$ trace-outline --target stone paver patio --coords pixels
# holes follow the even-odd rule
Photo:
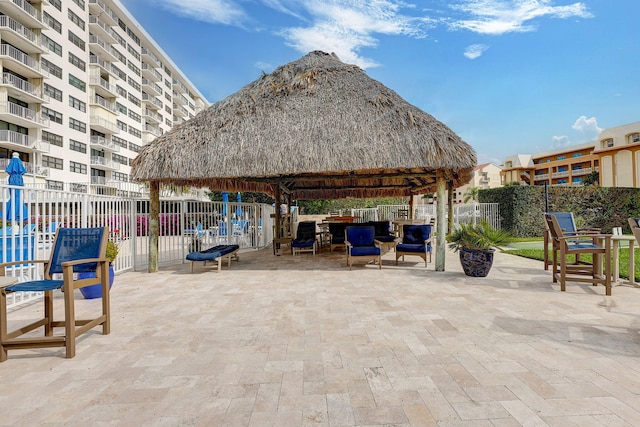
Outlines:
[[[107,425],[140,426],[418,426],[429,425],[454,426],[640,426],[640,290],[625,286],[614,287],[612,297],[604,297],[604,288],[572,283],[562,294],[539,262],[500,253],[488,278],[467,278],[453,253],[447,253],[447,272],[436,272],[415,257],[396,267],[391,253],[385,256],[383,268],[359,265],[349,272],[344,255],[330,254],[273,257],[271,250],[243,253],[239,262],[217,274],[214,268],[198,268],[190,275],[188,264],[166,267],[156,274],[133,272],[119,275],[112,291],[112,333],[105,337],[97,331],[79,339],[76,358],[64,359],[64,349],[10,350],[8,360],[0,365],[0,425],[100,426]],[[39,303],[9,314],[11,319],[28,318],[41,307]],[[100,300],[78,300],[78,312],[97,306]]]

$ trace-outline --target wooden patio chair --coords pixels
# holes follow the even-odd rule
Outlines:
[[[605,286],[606,295],[611,295],[611,235],[573,232],[566,233],[560,224],[556,215],[546,213],[545,219],[554,248],[552,252],[552,275],[554,283],[559,282],[561,291],[566,291],[566,282],[570,281],[590,283],[595,286],[601,284]],[[592,254],[592,262],[583,261],[579,258],[580,254]],[[571,262],[566,258],[570,255],[577,256],[575,262]]]
[[[572,212],[549,212],[546,214],[555,216],[561,229],[565,235],[574,234],[598,234],[602,231],[598,228],[582,228],[578,229],[576,226],[574,217]],[[552,255],[549,251],[549,245],[552,244],[551,251],[558,251],[559,249],[558,245],[554,243],[550,236],[550,231],[545,220],[544,245],[544,269],[547,270],[552,263]],[[575,263],[579,263],[579,254],[577,254]]]
[[[44,264],[43,280],[24,282],[0,288],[0,362],[7,360],[7,350],[51,347],[65,347],[67,359],[75,356],[75,342],[77,337],[97,326],[102,325],[102,333],[106,335],[110,332],[109,263],[106,257],[106,250],[108,235],[108,227],[97,228],[57,228],[49,260],[26,260],[0,263],[0,276],[7,276],[8,270],[17,265]],[[7,331],[7,295],[11,292],[43,292],[44,314],[42,318],[10,332]],[[95,319],[75,319],[75,289],[100,283],[102,290],[102,311]],[[64,320],[54,321],[53,305],[53,290],[61,290],[63,294],[65,315]],[[95,272],[95,278],[73,279],[76,272]],[[44,336],[39,337],[35,336],[21,337],[26,333],[40,328],[44,326]],[[64,335],[54,335],[54,328],[64,327]]]

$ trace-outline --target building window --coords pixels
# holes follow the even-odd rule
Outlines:
[[[139,107],[141,106],[141,102],[140,99],[139,99],[130,93],[128,95],[128,100],[134,104],[135,105]]]
[[[116,110],[123,114],[127,114],[127,107],[123,105],[118,102],[116,102]]]
[[[50,168],[62,170],[63,168],[63,160],[59,158],[43,155],[42,158],[42,165]]]
[[[61,11],[61,0],[49,0],[49,4],[50,2],[54,7],[60,11]]]
[[[127,49],[130,54],[136,58],[136,60],[140,61],[140,53],[130,44],[128,44]]]
[[[53,76],[58,78],[61,79],[62,77],[62,68],[50,62],[44,58],[42,58],[41,61],[41,66]]]
[[[140,46],[140,41],[139,37],[135,35],[131,29],[128,28],[126,29],[127,33],[135,43],[139,46]]]
[[[121,147],[126,149],[128,144],[127,141],[119,137],[115,136],[113,136],[112,139],[113,143]]]
[[[42,133],[42,140],[48,142],[49,144],[61,147],[63,146],[63,136],[59,135],[43,130]]]
[[[120,86],[118,85],[116,85],[116,91],[119,96],[126,98],[127,96],[127,91]]]
[[[582,153],[575,153],[571,156],[574,158],[581,157],[582,155]]]
[[[602,146],[602,148],[610,148],[614,146],[614,142],[612,138],[610,138],[605,140],[604,140],[601,142]]]
[[[118,164],[126,165],[128,164],[128,160],[125,156],[119,155],[114,153],[113,155],[112,153],[112,158],[113,162],[120,163]]]
[[[62,57],[62,49],[61,45],[57,43],[45,35],[41,33],[41,41],[45,48],[51,52],[61,57]]]
[[[84,11],[85,9],[85,1],[83,0],[73,0],[73,2],[77,5]]]
[[[85,49],[85,42],[79,37],[69,30],[68,33],[68,39],[75,45],[84,51]]]
[[[44,83],[44,92],[52,98],[58,101],[62,101],[62,91],[46,83]]]
[[[141,91],[141,87],[139,83],[129,76],[127,80],[130,86],[131,86],[138,92],[139,92]]]
[[[69,121],[69,127],[72,129],[79,131],[83,133],[86,133],[86,123],[83,122],[72,118],[70,118]]]
[[[62,124],[63,120],[63,115],[60,113],[54,110],[50,109],[46,107],[41,107],[41,111],[42,115],[47,116],[50,120],[51,121],[60,124]]]
[[[129,150],[133,151],[134,152],[139,153],[141,150],[141,146],[137,144],[133,143],[129,143]]]
[[[566,158],[566,156],[565,155],[561,155],[557,157],[556,160],[565,160]]]
[[[83,91],[84,93],[86,90],[86,83],[71,74],[69,74],[69,84]]]
[[[139,123],[141,122],[141,116],[135,112],[133,110],[129,109],[128,116],[135,121]]]
[[[46,188],[50,190],[57,190],[61,191],[64,189],[64,185],[62,181],[47,180],[46,183]]]
[[[69,106],[70,106],[80,111],[85,112],[86,112],[86,103],[78,99],[71,96],[69,96]]]
[[[74,151],[76,151],[82,153],[86,153],[87,151],[87,145],[81,142],[71,139],[69,141],[69,148]]]
[[[125,56],[120,52],[112,46],[112,48],[111,49],[113,54],[118,58],[119,62],[121,62],[124,64],[126,64],[127,60],[126,56]]]
[[[61,23],[54,18],[45,11],[42,12],[43,17],[43,21],[52,29],[60,34],[61,34]]]
[[[87,174],[87,166],[84,164],[72,161],[70,161],[70,171],[76,173],[83,174]]]
[[[126,73],[114,65],[112,63],[111,68],[112,72],[117,75],[120,79],[125,80],[126,80]]]
[[[116,32],[114,31],[112,31],[112,36],[114,36],[117,40],[120,45],[124,47],[128,46],[127,45],[126,40]]]
[[[127,174],[119,172],[115,172],[115,170],[112,174],[112,177],[114,181],[127,182],[129,181],[129,178]]]
[[[127,64],[128,68],[132,71],[137,75],[140,76],[141,73],[139,68],[131,61],[128,61]]]
[[[630,135],[629,138],[630,143],[636,143],[640,142],[640,133],[634,133]]]
[[[68,18],[80,28],[85,31],[85,24],[84,20],[83,20],[70,9],[68,9]]]
[[[68,57],[69,62],[83,71],[86,71],[86,62],[81,59],[73,54],[74,53],[69,52]]]
[[[119,120],[116,120],[118,129],[123,131],[127,131],[127,124]]]
[[[139,138],[141,137],[141,131],[138,129],[132,126],[129,126],[128,129],[128,131],[130,134]]]

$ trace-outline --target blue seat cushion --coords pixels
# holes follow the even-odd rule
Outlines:
[[[312,240],[293,240],[291,244],[293,247],[300,248],[312,247],[314,245],[315,239],[310,239]]]
[[[18,292],[32,292],[54,290],[62,288],[64,281],[62,280],[39,280],[35,281],[32,281],[20,283],[5,288],[9,291]]]
[[[577,243],[575,244],[571,244],[568,246],[570,250],[579,249],[603,249],[600,246],[592,244]]]
[[[409,252],[425,252],[426,250],[425,245],[423,244],[413,244],[399,243],[396,247],[396,251]]]
[[[190,261],[204,261],[213,260],[219,257],[230,253],[234,251],[239,249],[239,245],[218,245],[202,251],[196,252],[192,252],[186,255],[186,259]]]
[[[379,247],[371,246],[356,246],[351,248],[351,256],[361,256],[380,255],[381,253],[380,249]]]

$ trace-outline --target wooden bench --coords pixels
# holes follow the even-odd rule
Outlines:
[[[238,256],[239,245],[218,245],[207,249],[187,254],[186,259],[191,262],[191,273],[193,273],[194,262],[203,261],[205,266],[207,261],[217,261],[217,267],[218,271],[221,271],[222,264],[225,259],[228,260],[228,266],[230,267],[232,258],[239,262],[239,254]]]

